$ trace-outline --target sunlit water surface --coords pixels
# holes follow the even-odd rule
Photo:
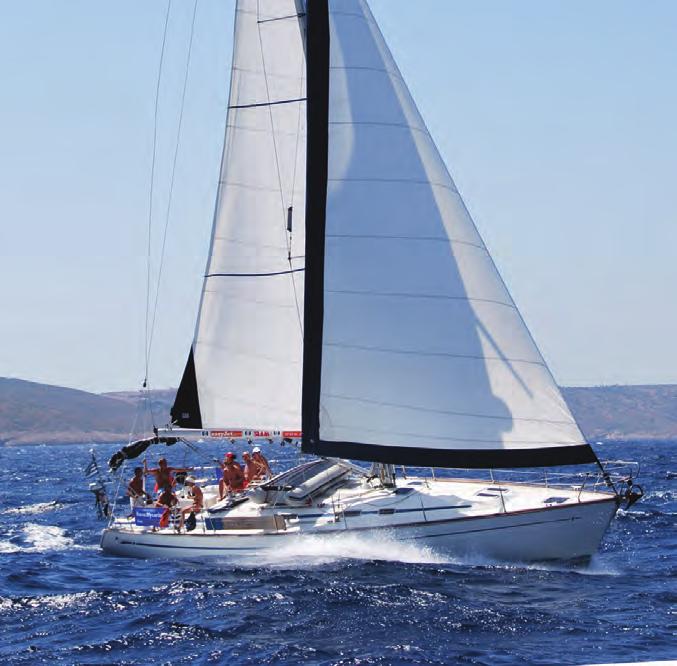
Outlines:
[[[300,547],[296,543],[260,560],[202,561],[129,560],[105,555],[97,548],[100,529],[81,469],[88,463],[88,446],[0,448],[0,659],[10,664],[181,664],[185,663],[440,664],[573,664],[677,658],[675,639],[676,573],[675,493],[677,444],[598,444],[599,457],[641,460],[646,497],[629,512],[620,511],[590,567],[576,570],[562,566],[505,565],[487,561],[450,561],[432,549],[358,537],[314,539]],[[270,454],[279,468],[292,463],[296,453],[276,447]],[[171,464],[184,462],[179,448],[168,451]],[[100,446],[99,456],[104,461],[113,449]]]

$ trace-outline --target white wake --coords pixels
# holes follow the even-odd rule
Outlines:
[[[364,535],[354,533],[322,536],[316,535],[290,538],[288,543],[274,550],[267,550],[257,555],[255,564],[274,567],[320,566],[342,560],[361,560],[398,562],[414,564],[441,564],[449,562],[449,558],[443,558],[430,547],[397,541],[385,533]],[[250,558],[243,556],[241,564],[247,565]]]

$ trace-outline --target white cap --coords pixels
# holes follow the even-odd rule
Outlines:
[[[195,483],[196,481],[194,477],[192,476],[187,476],[184,481],[184,485],[186,483]]]
[[[257,446],[252,449],[252,453],[260,453],[261,451],[260,447]]]

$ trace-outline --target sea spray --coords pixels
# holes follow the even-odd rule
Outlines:
[[[365,533],[336,534],[323,536],[319,535],[291,537],[286,544],[274,550],[266,551],[255,556],[241,556],[238,560],[238,565],[245,566],[249,565],[290,568],[326,565],[340,560],[363,560],[400,562],[410,564],[441,564],[449,562],[449,558],[443,558],[431,548],[413,543],[405,543],[394,539],[385,531]]]

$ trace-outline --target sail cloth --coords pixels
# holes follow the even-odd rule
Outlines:
[[[365,0],[314,0],[309,3],[307,21],[308,94],[308,147],[305,342],[303,402],[303,451],[317,454],[404,464],[464,467],[534,466],[591,462],[597,459],[581,433],[493,263],[419,113]]]
[[[301,415],[302,330],[303,296],[306,124],[305,87],[304,18],[300,1],[291,0],[237,0],[233,59],[224,148],[211,243],[194,340],[172,412],[172,421],[181,427],[198,428],[245,426],[264,429],[283,428],[300,429]]]

